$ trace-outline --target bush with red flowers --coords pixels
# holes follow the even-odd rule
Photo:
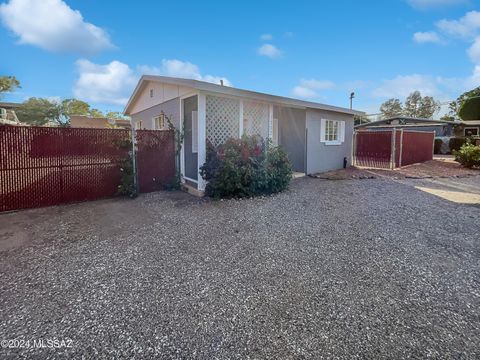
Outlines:
[[[286,189],[292,177],[292,170],[286,153],[280,147],[274,147],[267,143],[259,136],[244,136],[240,139],[229,139],[223,144],[217,147],[207,145],[206,163],[201,167],[201,176],[208,182],[205,191],[206,195],[216,198],[231,198],[250,197],[258,195],[277,193]]]

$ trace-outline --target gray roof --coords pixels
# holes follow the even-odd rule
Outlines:
[[[365,113],[360,111],[314,102],[307,101],[291,98],[274,95],[236,88],[197,80],[172,77],[147,75],[143,75],[139,81],[124,110],[124,114],[129,114],[129,109],[132,104],[134,99],[141,89],[143,84],[148,81],[155,81],[174,85],[178,85],[193,88],[198,90],[221,94],[248,98],[252,98],[282,105],[333,111],[355,115],[364,115]]]
[[[17,108],[21,106],[21,104],[20,103],[6,102],[0,102],[0,108],[7,108],[5,109]]]
[[[430,119],[420,118],[406,117],[399,116],[380,120],[361,124],[355,126],[355,128],[371,127],[380,126],[387,124],[391,121],[398,120],[403,121],[408,124],[426,124],[435,125],[454,124],[458,124],[458,122],[443,120]]]

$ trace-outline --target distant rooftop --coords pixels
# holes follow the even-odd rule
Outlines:
[[[417,118],[401,116],[393,117],[370,122],[363,123],[354,127],[358,128],[369,127],[373,126],[394,125],[420,124],[429,125],[452,124],[458,124],[462,122],[436,119]],[[393,125],[392,122],[399,122]]]
[[[10,109],[15,108],[17,108],[21,106],[21,104],[20,103],[6,102],[0,102],[0,108]]]

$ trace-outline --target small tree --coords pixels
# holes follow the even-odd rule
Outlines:
[[[402,115],[403,111],[402,104],[399,99],[395,99],[393,98],[386,101],[381,105],[380,110],[381,113],[383,118],[390,118]]]
[[[18,88],[20,88],[20,82],[13,76],[1,76],[0,79],[0,98],[4,93],[9,92],[11,92]]]
[[[42,126],[49,122],[54,122],[58,124],[64,123],[65,121],[62,117],[62,113],[60,105],[47,99],[42,98],[38,98],[32,97],[22,103],[22,104],[16,111],[17,116],[21,122],[27,123],[31,125]]]
[[[69,117],[73,115],[89,115],[90,109],[90,105],[87,103],[83,101],[75,99],[65,99],[61,102],[61,106],[62,114],[65,116]]]
[[[449,107],[449,113],[443,118],[452,120],[456,118],[460,117],[459,112],[462,107],[462,106],[467,100],[471,98],[480,96],[480,86],[473,89],[462,94],[454,101],[450,102]]]
[[[94,108],[89,110],[89,114],[88,115],[92,117],[104,117],[104,115],[102,111],[98,109],[97,109]]]
[[[465,100],[460,107],[459,111],[458,109],[458,114],[461,119],[466,121],[471,120],[476,120],[480,119],[480,96],[475,96],[477,97],[471,97]]]
[[[105,114],[105,116],[106,118],[113,119],[128,120],[129,118],[123,115],[123,113],[116,111],[110,111]]]
[[[430,118],[438,111],[440,107],[439,103],[434,100],[433,97],[427,96],[423,97],[419,91],[414,91],[406,99],[403,112],[405,116],[417,118]]]

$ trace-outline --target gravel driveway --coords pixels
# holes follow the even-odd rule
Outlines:
[[[91,358],[197,358],[201,359],[254,358],[290,359],[348,358],[480,358],[480,206],[454,203],[416,189],[413,183],[379,179],[334,181],[305,178],[295,180],[289,191],[276,196],[251,200],[215,202],[194,198],[182,193],[151,193],[134,200],[116,199],[0,215],[0,243],[4,249],[0,254],[0,339],[37,340],[65,340],[68,348],[0,348],[0,356],[47,358],[68,356]],[[469,185],[480,187],[480,176],[468,179]]]

